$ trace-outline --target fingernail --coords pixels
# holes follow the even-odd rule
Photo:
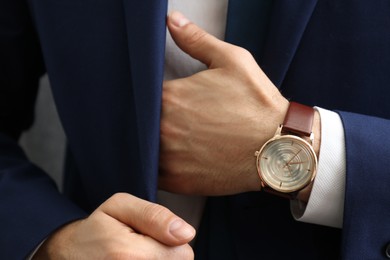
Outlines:
[[[190,22],[182,13],[175,11],[169,15],[169,17],[172,21],[172,22],[175,26],[182,27],[186,25]]]
[[[181,219],[177,219],[170,224],[169,231],[173,236],[179,240],[183,240],[192,238],[195,234],[195,232],[194,228],[182,220]]]

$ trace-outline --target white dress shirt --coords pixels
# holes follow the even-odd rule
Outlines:
[[[291,201],[291,207],[293,215],[297,220],[305,222],[335,227],[342,227],[345,181],[345,150],[343,126],[339,117],[336,113],[326,110],[317,108],[320,113],[321,121],[321,146],[320,150],[318,170],[310,198],[307,205],[304,206],[296,201]],[[228,2],[228,0],[168,0],[168,12],[175,10],[180,11],[192,21],[210,33],[220,39],[224,39]],[[177,47],[168,32],[166,42],[165,67],[165,79],[174,79],[189,76],[206,68],[203,64],[184,53]],[[204,197],[176,195],[169,193],[160,191],[158,201],[186,220],[196,228],[198,227],[205,201]]]
[[[318,170],[310,197],[306,208],[301,205],[298,201],[292,201],[291,206],[292,212],[295,218],[300,221],[317,224],[341,228],[343,221],[345,186],[346,169],[345,144],[343,126],[340,118],[337,113],[319,108],[315,108],[319,111],[321,119],[321,145],[319,154],[319,158]]]

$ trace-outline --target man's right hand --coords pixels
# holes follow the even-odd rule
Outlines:
[[[167,209],[161,206],[124,193],[118,193],[111,197],[93,212],[88,218],[76,221],[62,227],[48,238],[34,255],[33,259],[194,259],[192,248],[187,244],[195,237],[195,229]]]

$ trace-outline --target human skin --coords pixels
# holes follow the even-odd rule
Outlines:
[[[164,82],[161,125],[160,172],[159,187],[168,191],[185,194],[212,195],[225,195],[260,190],[261,185],[256,167],[254,153],[268,140],[274,135],[277,128],[283,121],[288,109],[289,103],[264,73],[247,50],[224,42],[207,33],[176,11],[169,15],[167,26],[177,45],[186,53],[205,64],[208,69],[188,77]],[[313,129],[315,138],[314,149],[318,155],[320,140],[320,119],[316,111]],[[311,187],[300,194],[300,199],[307,201]]]
[[[186,78],[164,82],[161,127],[160,177],[159,186],[165,190],[187,194],[221,195],[260,190],[260,181],[256,170],[254,154],[275,132],[277,127],[283,120],[288,108],[288,102],[258,66],[249,52],[241,48],[221,41],[208,34],[175,11],[168,17],[167,24],[174,40],[181,49],[207,65],[209,69]],[[193,251],[188,244],[196,234],[194,229],[167,209],[159,205],[145,201],[128,194],[118,193],[111,197],[99,207],[87,218],[64,225],[47,238],[32,259],[194,259]],[[320,140],[320,120],[316,112],[313,130],[316,138],[314,148],[318,155]],[[310,191],[310,186],[301,196],[302,200],[307,201]]]
[[[75,221],[66,225],[55,232],[47,239],[32,259],[120,259],[194,259],[192,248],[188,244],[195,235],[195,230],[185,222],[167,209],[161,206],[124,193],[119,193],[112,196],[92,213],[88,218]]]

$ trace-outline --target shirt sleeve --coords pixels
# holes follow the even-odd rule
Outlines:
[[[319,112],[321,120],[321,145],[319,153],[318,168],[316,176],[308,203],[305,206],[302,202],[295,200],[291,201],[291,212],[295,219],[299,221],[333,227],[342,228],[343,222],[345,188],[346,170],[346,161],[345,146],[344,129],[340,118],[338,114],[334,112],[316,107],[315,109]]]
[[[46,240],[46,239],[42,241],[33,251],[26,259],[27,260],[32,260],[35,255]]]

